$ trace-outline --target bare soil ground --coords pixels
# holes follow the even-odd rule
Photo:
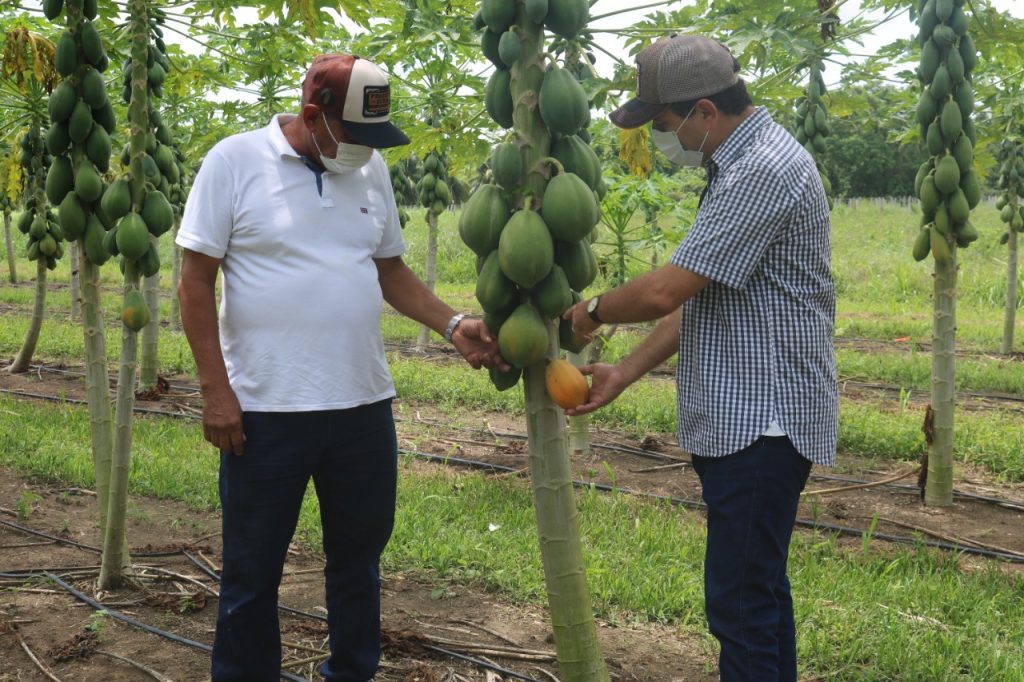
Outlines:
[[[550,680],[558,673],[545,609],[514,603],[472,587],[423,581],[410,575],[384,575],[383,622],[386,633],[380,682]],[[97,554],[0,526],[0,573],[26,569],[82,567],[85,571],[68,579],[74,587],[141,622],[205,644],[211,643],[216,609],[215,584],[180,552],[184,550],[215,568],[219,566],[219,515],[197,511],[179,503],[133,496],[129,531],[136,567],[147,566],[141,588],[97,595],[95,588]],[[208,655],[100,615],[54,584],[0,580],[0,682],[49,679],[30,658],[22,643],[60,680],[139,680],[156,678],[109,654],[128,658],[176,682],[208,679]],[[1024,553],[1024,537],[1019,532],[1023,507],[959,498],[949,509],[923,507],[911,476],[898,482],[911,487],[880,486],[809,497],[801,506],[801,518],[865,529],[877,515],[879,532],[985,546]],[[529,475],[525,442],[513,436],[525,431],[523,418],[469,411],[456,415],[429,406],[396,401],[400,445],[408,450],[495,464]],[[595,448],[590,455],[572,457],[577,479],[695,502],[700,500],[699,484],[684,454],[661,433],[640,437],[591,428]],[[706,638],[661,625],[600,622],[599,633],[614,680],[666,682],[716,679],[713,650]],[[10,470],[0,468],[0,518],[94,547],[98,544],[94,499],[89,493],[29,481]],[[294,545],[281,591],[281,604],[322,616],[322,563],[315,551]],[[64,374],[43,370],[15,377],[0,371],[0,392],[77,399],[85,395],[77,367]],[[287,661],[315,657],[326,646],[326,629],[320,620],[284,613],[280,616]],[[816,477],[837,475],[875,481],[915,469],[913,462],[898,465],[843,456],[840,471],[814,470],[809,490],[843,487],[845,482]],[[171,378],[168,390],[156,400],[139,400],[138,407],[194,419],[199,407],[197,390],[182,378]],[[1024,502],[1024,486],[1003,484],[982,470],[962,467],[957,470],[957,490]],[[424,643],[486,659],[523,677],[491,671],[426,648]],[[298,676],[317,680],[312,662],[289,669]],[[960,560],[967,571],[989,560],[964,554]],[[147,549],[178,552],[166,557],[141,557]],[[548,653],[522,661],[525,651]],[[1023,564],[1006,564],[1005,571],[1020,571]],[[416,468],[441,465],[424,460]]]

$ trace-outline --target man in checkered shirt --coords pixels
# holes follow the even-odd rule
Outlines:
[[[832,340],[835,300],[830,264],[829,213],[826,197],[813,157],[762,108],[755,108],[738,73],[739,64],[724,46],[705,37],[678,35],[660,40],[638,54],[638,96],[611,114],[612,122],[625,129],[651,123],[654,143],[674,164],[706,167],[708,180],[694,224],[669,264],[566,311],[577,333],[590,334],[601,324],[662,320],[636,350],[616,365],[598,364],[584,370],[594,376],[589,402],[566,413],[582,415],[608,403],[639,378],[678,351],[678,435],[680,446],[691,454],[709,513],[705,562],[705,606],[710,629],[722,646],[719,663],[721,680],[793,681],[797,679],[795,627],[786,563],[799,497],[813,463],[832,466],[835,458],[838,400]]]

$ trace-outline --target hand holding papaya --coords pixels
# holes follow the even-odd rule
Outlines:
[[[580,372],[584,375],[590,375],[592,379],[588,397],[586,402],[574,408],[566,409],[565,414],[569,416],[577,416],[592,412],[608,404],[618,397],[630,383],[618,365],[603,363],[598,363],[580,368]]]
[[[482,320],[466,318],[458,326],[452,336],[452,343],[469,364],[475,369],[496,367],[507,372],[512,368],[500,354],[497,340],[487,327]]]

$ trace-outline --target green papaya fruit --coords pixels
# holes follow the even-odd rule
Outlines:
[[[559,347],[562,349],[572,353],[581,353],[589,343],[586,338],[579,335],[573,330],[571,320],[559,318]]]
[[[159,255],[156,243],[151,242],[148,251],[139,259],[138,263],[139,269],[143,277],[150,277],[156,275],[160,269],[160,262]]]
[[[505,391],[517,385],[522,375],[522,370],[514,367],[508,372],[502,372],[499,368],[493,367],[488,369],[489,377],[492,383],[498,391]]]
[[[974,110],[975,104],[973,89],[969,82],[964,82],[956,89],[955,99],[964,119],[968,118]]]
[[[937,19],[941,22],[946,22],[952,15],[954,8],[954,0],[936,0],[935,5],[935,12]]]
[[[100,201],[100,205],[108,219],[115,222],[119,220],[127,214],[131,209],[132,203],[130,185],[128,181],[122,178],[119,178],[109,185],[104,192]]]
[[[498,51],[501,61],[510,67],[518,60],[522,52],[522,43],[520,38],[514,30],[510,29],[501,34],[498,46]]]
[[[104,52],[101,39],[97,30],[91,21],[85,21],[81,27],[80,39],[83,54],[87,62],[94,66],[98,66],[104,56]]]
[[[534,293],[534,302],[542,317],[550,319],[558,317],[573,304],[572,291],[564,272],[560,266],[554,264],[549,273],[536,287]]]
[[[525,303],[518,306],[501,327],[498,334],[499,347],[501,354],[508,363],[518,368],[527,368],[543,360],[547,352],[548,342],[547,327],[537,310],[531,304]]]
[[[94,110],[102,108],[108,100],[105,87],[105,83],[100,72],[94,68],[87,68],[82,78],[81,86],[83,100]]]
[[[935,231],[942,235],[947,235],[951,233],[952,229],[952,222],[947,205],[944,203],[940,203],[935,212],[933,220],[933,226]]]
[[[589,114],[589,105],[586,94],[581,85],[568,70],[553,67],[544,76],[539,95],[539,110],[543,121],[550,131],[563,135],[572,135],[583,128]]]
[[[521,287],[531,289],[549,274],[553,263],[553,242],[547,226],[539,214],[529,209],[524,209],[514,213],[502,230],[499,240],[498,252],[500,267],[506,276]]]
[[[479,256],[485,256],[498,247],[500,236],[512,213],[501,189],[494,185],[482,185],[476,190],[463,207],[459,222],[459,234],[465,244]]]
[[[55,123],[67,121],[71,116],[75,108],[77,101],[77,96],[74,88],[69,81],[65,80],[60,83],[53,91],[50,96],[48,103],[48,108],[51,121]]]
[[[977,51],[973,40],[969,34],[963,36],[960,40],[958,51],[964,65],[965,76],[970,76],[978,62]]]
[[[109,168],[109,163],[111,152],[111,145],[110,138],[106,131],[102,126],[94,125],[85,142],[85,150],[88,158],[96,167],[101,172],[106,172]]]
[[[43,0],[42,7],[45,17],[52,21],[59,16],[63,8],[64,0]]]
[[[49,154],[56,156],[63,154],[67,149],[71,142],[68,132],[67,125],[63,123],[53,123],[48,130],[46,136],[46,148]]]
[[[946,61],[946,68],[950,78],[950,83],[952,87],[956,87],[965,81],[965,65],[960,53],[956,50],[951,50]]]
[[[108,134],[113,134],[117,125],[115,113],[112,105],[108,99],[100,108],[93,111],[94,122],[104,128]]]
[[[45,186],[45,191],[48,201],[53,205],[59,204],[74,187],[74,178],[71,163],[67,156],[55,156],[48,171]]]
[[[577,241],[588,235],[599,220],[599,208],[594,193],[575,173],[563,172],[550,180],[544,192],[541,212],[541,216],[554,238],[569,242]]]
[[[959,187],[960,177],[960,171],[959,166],[955,158],[951,155],[944,156],[937,164],[934,177],[936,187],[943,195],[950,195]]]
[[[969,29],[969,20],[965,13],[961,7],[955,7],[949,22],[950,27],[951,27],[956,35],[961,37],[965,35]]]
[[[926,146],[929,153],[933,156],[938,156],[944,153],[946,148],[939,123],[934,120],[928,127],[926,138]]]
[[[127,259],[132,261],[137,260],[143,256],[149,248],[150,240],[150,234],[145,222],[138,213],[130,212],[118,222],[116,230],[116,245],[119,253]]]
[[[144,200],[141,215],[149,231],[153,236],[158,237],[165,233],[172,227],[174,220],[172,208],[164,193],[160,191],[148,191]]]
[[[559,240],[555,244],[555,261],[564,271],[572,289],[576,291],[582,291],[594,281],[598,272],[596,259],[589,243],[585,239],[574,243]]]
[[[943,137],[947,144],[951,146],[961,134],[963,131],[963,117],[959,105],[954,100],[948,100],[942,108],[942,112],[940,118],[940,126]]]
[[[90,107],[84,101],[79,100],[75,105],[71,116],[68,123],[68,133],[73,143],[80,144],[84,143],[92,129],[94,124]]]
[[[602,173],[600,161],[592,148],[577,135],[571,135],[558,138],[551,144],[551,155],[561,163],[566,171],[577,175],[584,181],[591,190],[597,191],[601,181]]]
[[[483,309],[488,312],[494,312],[509,308],[516,302],[516,290],[514,285],[501,270],[497,250],[495,250],[485,258],[476,282],[475,294]]]
[[[568,40],[574,40],[582,28],[586,26],[589,20],[589,0],[549,0],[548,9],[544,21],[544,26],[554,33]]]
[[[930,39],[922,45],[921,58],[919,69],[919,75],[923,83],[930,83],[933,79],[940,64],[941,55],[938,46]]]
[[[548,13],[549,9],[549,0],[524,0],[524,8],[527,16],[533,23],[542,24]]]
[[[932,123],[938,113],[938,103],[933,99],[928,91],[924,90],[921,94],[916,111],[918,123],[925,128]]]
[[[58,215],[63,234],[69,240],[75,240],[83,235],[86,227],[87,217],[84,207],[75,192],[69,192],[58,208]]]
[[[69,77],[74,72],[78,65],[77,47],[73,36],[69,31],[65,31],[59,39],[55,51],[54,66],[58,74],[64,77]]]
[[[522,153],[518,144],[511,142],[504,142],[495,146],[490,158],[490,166],[495,182],[503,188],[510,191],[518,188],[522,180],[523,168]]]
[[[938,46],[942,52],[949,50],[956,44],[957,37],[952,28],[943,24],[939,24],[933,31],[932,38]]]
[[[921,229],[915,239],[912,252],[914,260],[919,261],[924,260],[931,251],[931,244],[930,229],[926,227]]]
[[[499,70],[509,69],[510,65],[506,64],[501,58],[499,50],[501,36],[487,29],[482,31],[480,42],[482,51],[485,57]]]
[[[83,202],[91,203],[99,199],[103,192],[103,185],[101,177],[94,164],[89,159],[82,159],[77,168],[75,173],[74,186],[74,190]]]
[[[950,262],[952,257],[952,251],[949,243],[946,237],[935,230],[930,230],[930,239],[931,251],[936,263],[942,264],[946,264]]]
[[[932,80],[929,86],[929,93],[933,99],[938,101],[942,100],[950,94],[951,88],[951,80],[949,71],[945,65],[940,65],[936,71]]]
[[[485,87],[485,108],[494,121],[504,128],[511,128],[513,124],[513,104],[510,87],[511,83],[511,73],[506,69],[496,69],[489,79]]]
[[[513,0],[483,0],[481,4],[481,11],[482,17],[488,29],[494,33],[499,35],[507,31],[514,21],[517,3]]]
[[[134,332],[141,331],[149,322],[151,318],[149,309],[141,292],[137,289],[132,289],[125,296],[122,308],[121,318],[124,325],[130,330]]]
[[[81,236],[82,242],[82,251],[89,262],[95,265],[103,265],[111,255],[103,246],[103,239],[106,233],[98,218],[94,215],[90,215],[86,221],[84,230]]]
[[[933,175],[929,174],[922,182],[919,194],[922,212],[926,216],[933,216],[942,199],[942,196],[936,186]]]
[[[960,135],[952,146],[951,155],[954,157],[961,172],[961,176],[971,168],[973,163],[973,147],[969,139],[966,135]]]
[[[970,215],[970,210],[969,203],[963,191],[959,187],[950,197],[948,201],[948,210],[953,226],[961,225],[967,222]]]

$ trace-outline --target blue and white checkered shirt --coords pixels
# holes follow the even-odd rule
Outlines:
[[[838,396],[833,340],[835,293],[830,264],[829,208],[813,157],[760,107],[717,148],[708,165],[708,186],[692,228],[671,259],[672,264],[709,278],[712,282],[683,306],[677,375],[678,393],[678,439],[683,450],[709,458],[739,452],[765,433],[774,421],[806,459],[818,464],[834,466],[838,416]]]

